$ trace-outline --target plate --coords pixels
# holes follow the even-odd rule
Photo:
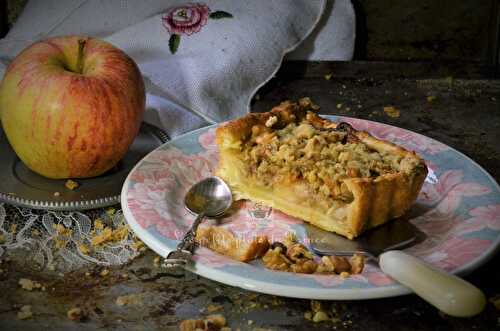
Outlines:
[[[99,208],[116,204],[120,202],[120,194],[121,188],[130,170],[147,154],[167,141],[168,137],[161,129],[146,123],[142,123],[139,133],[126,154],[118,164],[111,170],[100,176],[86,179],[78,179],[79,187],[74,190],[70,190],[65,187],[66,180],[58,180],[46,178],[35,173],[26,167],[17,156],[11,147],[0,124],[0,201],[29,208],[39,209],[60,210],[66,211]],[[53,194],[59,192],[58,197]]]
[[[500,188],[493,178],[477,164],[463,154],[435,140],[407,130],[375,122],[345,117],[325,116],[332,120],[349,122],[356,129],[370,132],[375,136],[401,145],[422,155],[430,170],[417,201],[407,215],[410,220],[425,236],[424,240],[406,250],[434,266],[455,274],[464,275],[487,261],[496,251],[500,243]],[[144,158],[129,174],[122,189],[122,207],[127,221],[141,240],[160,255],[165,257],[174,247],[194,218],[183,206],[183,198],[189,187],[199,180],[211,174],[217,163],[218,156],[214,138],[215,126],[188,133],[165,144]],[[333,275],[307,275],[267,270],[259,261],[244,263],[232,260],[202,247],[196,251],[194,264],[189,268],[192,272],[216,281],[254,291],[282,296],[313,299],[364,299],[394,296],[410,293],[409,289],[397,283],[380,271],[376,265],[368,263],[361,274],[344,278]],[[246,201],[237,204],[231,216],[221,220],[222,224],[243,238],[251,238],[256,234],[266,234],[272,241],[282,239],[289,230],[295,232],[300,240],[307,245],[307,238],[301,221],[269,208]]]

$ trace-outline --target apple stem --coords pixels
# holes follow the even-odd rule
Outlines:
[[[83,72],[83,54],[86,41],[85,39],[79,39],[78,42],[78,51],[76,68],[76,72],[82,74]]]

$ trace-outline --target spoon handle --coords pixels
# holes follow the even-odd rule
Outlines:
[[[437,269],[417,258],[401,251],[392,250],[384,253],[379,256],[379,263],[382,271],[404,285],[410,288],[419,296],[436,307],[443,312],[449,315],[457,317],[468,317],[473,316],[481,312],[485,306],[486,300],[482,291],[473,285],[458,277]]]
[[[163,267],[170,268],[181,267],[187,264],[191,260],[194,250],[196,246],[195,240],[197,228],[205,216],[205,213],[200,213],[196,218],[193,223],[191,227],[185,234],[180,243],[177,245],[176,250],[170,252],[167,256],[163,263]]]
[[[196,232],[199,225],[203,219],[204,219],[205,215],[204,213],[200,213],[196,218],[193,223],[191,227],[185,234],[181,241],[177,246],[176,250],[179,251],[187,251],[191,253],[194,253]]]

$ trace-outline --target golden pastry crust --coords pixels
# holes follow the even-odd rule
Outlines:
[[[227,123],[216,130],[216,142],[219,148],[219,165],[216,174],[228,182],[238,198],[248,199],[265,204],[311,223],[323,229],[341,234],[351,239],[359,235],[366,230],[403,215],[416,199],[427,174],[427,168],[423,160],[415,153],[389,142],[377,139],[366,132],[358,131],[349,126],[340,128],[337,123],[324,119],[310,111],[312,105],[308,99],[303,99],[296,103],[286,101],[266,113],[253,113]],[[300,143],[302,149],[300,155],[290,150],[284,160],[277,161],[276,153],[292,148]],[[286,133],[302,136],[286,147]],[[329,177],[324,176],[325,164],[329,165],[330,174],[337,168],[340,172]],[[358,156],[357,161],[344,162],[343,157],[350,154]],[[283,177],[283,164],[296,173]],[[324,156],[322,148],[327,152],[338,153],[330,160]],[[273,179],[273,168],[276,173]],[[354,167],[346,166],[353,163]]]
[[[200,226],[197,230],[195,239],[197,243],[214,251],[232,258],[239,261],[247,262],[260,257],[265,254],[269,247],[269,243],[267,237],[263,236],[258,236],[254,238],[249,242],[245,240],[239,239],[231,232],[221,227],[213,226]]]

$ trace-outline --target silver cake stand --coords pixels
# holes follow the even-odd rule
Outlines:
[[[72,191],[65,187],[66,180],[60,180],[48,179],[33,172],[24,165],[13,151],[6,137],[0,124],[0,202],[36,209],[40,209],[64,211],[82,210],[106,207],[120,202],[120,194],[122,186],[129,172],[144,156],[157,147],[169,140],[167,134],[157,127],[143,122],[139,133],[128,152],[115,168],[98,177],[86,179],[77,179],[79,186]]]

